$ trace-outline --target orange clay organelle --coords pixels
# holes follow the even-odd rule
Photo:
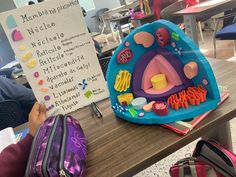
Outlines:
[[[207,90],[200,85],[197,87],[190,87],[186,90],[181,91],[176,94],[171,95],[168,99],[168,105],[173,109],[177,110],[180,108],[188,108],[190,103],[190,105],[198,105],[201,103],[206,101]]]

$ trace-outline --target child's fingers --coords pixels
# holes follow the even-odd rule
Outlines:
[[[45,104],[41,104],[40,107],[40,112],[46,112],[46,105]]]
[[[40,105],[37,101],[33,106],[31,112],[35,112],[39,111]]]
[[[32,118],[38,115],[39,113],[40,105],[37,101],[33,106],[29,115],[29,118]]]

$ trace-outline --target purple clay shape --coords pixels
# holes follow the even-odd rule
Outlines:
[[[34,75],[34,77],[38,78],[39,76],[39,72],[35,72]]]
[[[45,101],[49,101],[50,100],[50,96],[48,95],[44,97]]]

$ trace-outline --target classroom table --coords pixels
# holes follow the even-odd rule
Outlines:
[[[236,115],[236,86],[235,82],[236,78],[236,63],[218,60],[216,59],[211,59],[210,62],[217,78],[218,84],[227,86],[230,93],[230,97],[197,126],[189,133],[184,136],[179,135],[158,125],[139,125],[128,122],[115,117],[111,108],[110,101],[106,99],[98,103],[99,106],[103,114],[103,118],[99,119],[91,115],[90,107],[86,107],[72,113],[70,114],[79,120],[87,139],[88,156],[87,157],[87,177],[102,177],[125,176],[131,176],[141,171],[195,140],[200,137],[211,137],[216,139],[226,147],[232,149],[231,135],[229,125],[229,120],[233,119]],[[16,129],[23,128],[28,125],[26,124]],[[183,159],[184,156],[178,157]]]
[[[234,0],[207,0],[194,6],[188,7],[182,10],[175,12],[174,15],[183,15],[184,19],[185,29],[186,34],[189,36],[198,44],[198,40],[197,29],[196,15],[200,14],[203,15],[210,16],[208,15],[213,16],[236,7],[236,1]]]

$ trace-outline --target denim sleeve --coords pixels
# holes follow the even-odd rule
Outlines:
[[[36,100],[34,94],[32,90],[25,87],[25,86],[18,84],[12,80],[5,78],[0,76],[0,99],[4,99],[5,100],[9,99],[18,101],[23,107],[30,105],[32,105]]]

